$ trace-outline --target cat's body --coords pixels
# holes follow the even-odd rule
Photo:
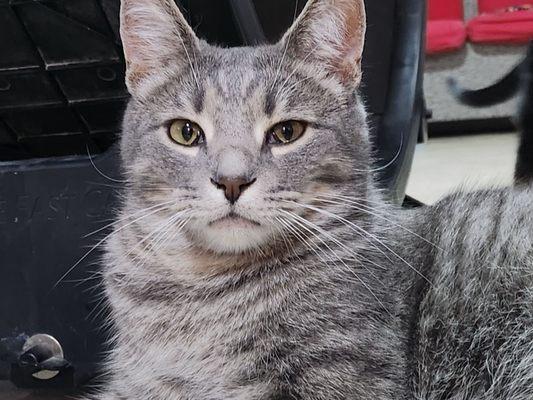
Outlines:
[[[426,259],[422,270],[432,283],[420,292],[418,287],[415,291],[419,297],[413,306],[419,310],[412,316],[416,327],[412,340],[415,350],[415,398],[422,400],[477,400],[530,399],[533,395],[533,209],[530,201],[533,191],[519,188],[459,194],[455,194],[422,212],[426,218],[414,217],[423,224],[422,232],[441,249],[425,248]],[[420,248],[412,248],[411,254],[420,254]]]
[[[171,275],[166,279],[142,269],[132,273],[132,263],[109,269],[106,279],[118,335],[114,357],[111,400],[152,398],[161,399],[311,399],[526,400],[533,396],[533,206],[523,207],[533,194],[532,190],[506,189],[498,191],[456,194],[434,206],[412,211],[403,211],[392,207],[379,209],[380,218],[370,218],[380,229],[370,232],[388,245],[387,249],[343,226],[327,228],[331,235],[357,245],[353,248],[362,262],[349,261],[354,256],[327,237],[318,245],[323,248],[332,247],[349,268],[326,252],[323,256],[332,258],[324,264],[312,251],[272,263],[243,262],[240,273],[226,273],[187,284],[176,282]],[[185,260],[198,257],[185,251]],[[120,252],[122,247],[113,242],[113,247]],[[356,211],[351,217],[361,219]]]
[[[165,0],[123,0],[122,31],[128,63],[128,84],[133,97],[125,117],[122,153],[128,182],[119,223],[107,242],[103,273],[115,338],[109,364],[109,381],[98,400],[446,400],[522,400],[531,397],[533,306],[528,296],[533,288],[532,243],[533,231],[531,191],[524,189],[455,195],[435,206],[406,212],[386,203],[374,187],[365,114],[357,94],[364,29],[362,2],[347,0],[312,0],[289,34],[277,45],[251,49],[216,49],[196,40],[175,7]],[[308,130],[295,136],[304,123]]]

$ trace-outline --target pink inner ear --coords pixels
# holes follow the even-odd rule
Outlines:
[[[127,69],[127,83],[130,91],[142,80],[151,74],[160,69],[181,61],[184,57],[183,53],[194,51],[191,47],[196,46],[196,37],[184,18],[173,0],[122,0],[121,15],[121,35],[125,54]]]
[[[128,79],[132,81],[138,81],[144,74],[148,72],[150,63],[155,57],[155,55],[151,58],[147,56],[150,51],[150,46],[138,33],[139,29],[143,28],[144,21],[142,19],[130,14],[126,14],[123,18],[122,22],[121,33],[124,49],[126,61],[126,65],[128,72]]]
[[[288,40],[292,41],[294,45],[293,50],[299,57],[308,57],[313,54],[315,60],[320,62],[329,70],[346,82],[358,84],[361,79],[361,58],[363,53],[366,24],[366,16],[363,0],[311,0],[297,22],[285,37]]]
[[[339,64],[339,71],[345,79],[355,79],[358,83],[361,78],[361,60],[364,47],[364,40],[366,28],[366,15],[362,1],[357,2],[352,0],[348,1],[341,0],[342,6],[347,9],[344,14],[345,18],[344,43],[341,44],[341,49],[342,59]]]
[[[365,13],[363,9],[358,9],[357,11],[349,14],[347,21],[347,35],[350,40],[350,47],[354,55],[358,58],[362,56],[364,45],[364,39],[366,27],[366,17]]]

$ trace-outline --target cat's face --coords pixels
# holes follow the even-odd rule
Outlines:
[[[318,196],[331,196],[356,191],[364,197],[368,178],[363,171],[368,168],[368,141],[364,112],[356,93],[360,77],[360,62],[364,32],[364,13],[361,2],[345,0],[316,0],[308,4],[302,15],[282,41],[276,45],[253,48],[219,49],[198,40],[170,0],[122,0],[122,34],[128,66],[128,86],[133,97],[125,117],[122,145],[123,159],[137,207],[146,209],[165,204],[166,221],[172,229],[181,230],[196,245],[219,253],[234,253],[257,250],[282,237],[300,215],[313,213],[311,207]]]

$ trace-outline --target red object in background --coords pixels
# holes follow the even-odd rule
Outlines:
[[[468,24],[467,29],[469,38],[472,42],[481,43],[502,43],[521,44],[528,43],[533,37],[533,1],[515,0],[478,0],[478,7],[480,15],[472,19]]]
[[[428,0],[428,17],[430,21],[437,20],[463,20],[464,17],[463,2],[462,0]]]
[[[428,22],[427,30],[426,53],[429,54],[435,54],[453,51],[462,48],[465,43],[467,35],[464,23],[460,20],[437,20]]]
[[[521,6],[527,4],[533,4],[533,2],[521,0],[478,0],[478,14],[489,13],[502,10],[511,7],[517,6]]]
[[[427,54],[435,54],[457,50],[463,46],[466,40],[466,28],[464,22],[463,0],[428,0],[428,18],[426,40],[426,50]]]

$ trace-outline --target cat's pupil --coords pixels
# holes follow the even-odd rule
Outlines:
[[[188,142],[193,138],[194,134],[194,129],[190,123],[186,123],[183,127],[182,129],[182,133],[183,139],[187,142]]]
[[[287,141],[290,141],[293,137],[294,133],[294,129],[292,125],[293,124],[287,123],[282,126],[282,133],[284,137]]]

